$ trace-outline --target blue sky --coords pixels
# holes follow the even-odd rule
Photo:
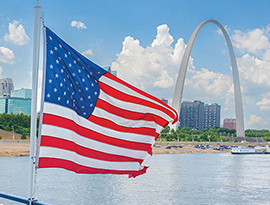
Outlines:
[[[136,86],[160,98],[164,97],[172,101],[174,85],[185,46],[195,28],[203,21],[209,19],[215,19],[225,26],[231,38],[236,56],[239,69],[240,81],[242,87],[245,123],[245,129],[270,129],[270,42],[270,16],[269,12],[270,2],[265,0],[257,1],[253,0],[245,1],[234,0],[220,1],[206,1],[196,0],[178,1],[174,0],[162,1],[153,0],[143,1],[112,1],[106,0],[86,1],[40,0],[46,25],[77,50],[83,53],[93,61],[101,66],[109,66],[118,71],[118,76]],[[197,99],[209,103],[219,103],[222,107],[222,118],[235,117],[232,76],[230,68],[230,61],[226,43],[215,24],[207,24],[202,28],[195,42],[191,55],[192,59],[187,74],[184,90],[183,99],[192,101]],[[13,79],[16,88],[31,88],[33,25],[34,7],[37,2],[32,0],[22,1],[14,0],[2,1],[0,11],[0,77],[4,78],[9,77]]]

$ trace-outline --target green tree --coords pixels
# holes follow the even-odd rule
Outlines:
[[[21,139],[27,139],[26,134],[24,131],[21,136]]]

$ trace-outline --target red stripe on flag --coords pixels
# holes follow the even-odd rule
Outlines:
[[[104,101],[105,100],[98,99],[96,103],[96,107],[98,107],[106,111],[115,115],[120,116],[127,119],[134,120],[155,121],[153,122],[155,122],[164,128],[168,123],[169,122],[159,116],[149,113],[141,113],[130,111],[123,109],[119,108]]]
[[[52,147],[71,151],[83,156],[95,159],[107,161],[122,162],[133,162],[135,161],[140,163],[140,164],[144,161],[141,159],[137,159],[129,157],[118,155],[106,153],[81,146],[77,144],[74,142],[49,136],[46,136],[42,135],[41,142],[41,146]]]
[[[44,113],[43,116],[43,124],[46,124],[64,128],[70,130],[71,130],[80,135],[87,138],[104,143],[112,145],[130,149],[137,150],[147,151],[151,148],[151,144],[144,143],[138,142],[133,142],[119,139],[107,136],[91,130],[81,126],[77,124],[73,121],[72,120],[53,115]]]
[[[169,109],[170,110],[174,113],[174,115],[173,119],[174,119],[173,123],[177,122],[178,118],[178,116],[177,112],[168,105],[159,99],[139,89],[129,84],[115,76],[108,72],[103,75],[110,79],[115,81],[125,86],[142,95],[153,100],[158,102]]]
[[[131,133],[141,134],[146,135],[153,136],[155,137],[159,135],[157,134],[155,129],[146,127],[141,127],[137,128],[121,126],[111,121],[104,118],[97,117],[93,115],[92,115],[87,119],[90,121],[101,126],[109,128],[117,131]]]
[[[99,82],[99,85],[102,90],[107,94],[115,98],[125,102],[132,103],[149,107],[154,109],[159,110],[163,112],[169,116],[170,116],[173,120],[175,116],[172,112],[161,106],[146,100],[129,95],[125,93],[119,91],[101,82]]]
[[[74,162],[62,159],[40,157],[39,160],[38,168],[62,168],[67,170],[72,171],[76,173],[87,174],[128,174],[132,176],[133,177],[146,173],[146,171],[148,167],[144,167],[142,170],[136,171],[130,171],[126,170],[122,171],[105,169],[101,169],[83,166],[75,163]]]

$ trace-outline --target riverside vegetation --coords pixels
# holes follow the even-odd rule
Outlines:
[[[188,127],[179,128],[175,131],[173,128],[171,131],[168,125],[161,133],[158,139],[160,142],[160,138],[163,141],[189,141],[206,142],[210,141],[213,142],[217,142],[221,141],[224,142],[232,140],[237,141],[236,134],[236,130],[234,129],[221,128],[217,127],[200,130],[193,129]],[[0,113],[0,128],[7,131],[17,133],[23,135],[20,137],[24,140],[28,134],[29,137],[30,131],[30,122],[31,116],[22,114],[14,114]],[[265,129],[261,130],[256,130],[247,129],[245,132],[246,137],[252,137],[261,138],[265,141],[270,141],[270,131]],[[37,132],[38,134],[39,120],[39,116],[37,122]],[[0,135],[0,140],[2,138]]]
[[[9,114],[5,113],[1,113],[0,116],[0,129],[11,132],[15,131],[14,132],[14,133],[21,134],[21,139],[25,139],[27,138],[25,137],[30,135],[30,122],[31,116],[23,114],[12,114],[14,113]],[[38,129],[38,123],[37,125],[37,131]],[[0,138],[1,140],[1,136]]]
[[[169,126],[167,126],[161,133],[158,139],[160,142],[160,140],[165,141],[187,141],[208,142],[225,142],[232,141],[237,142],[236,134],[236,130],[234,129],[220,128],[219,127],[211,128],[200,130],[193,129],[188,127],[179,128],[175,131],[173,128],[171,131]],[[260,139],[266,141],[270,141],[270,131],[265,129],[261,130],[256,130],[247,129],[245,132],[246,139],[248,142],[248,138],[255,138]]]

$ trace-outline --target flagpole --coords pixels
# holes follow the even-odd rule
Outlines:
[[[39,5],[39,1],[37,1],[37,6],[34,7],[34,27],[33,48],[33,57],[32,78],[32,85],[31,114],[31,118],[30,139],[30,149],[29,170],[29,182],[28,186],[29,194],[30,205],[33,198],[34,192],[34,185],[35,163],[35,157],[36,139],[37,107],[37,97],[38,77],[38,73],[40,49],[40,28],[41,24],[40,20],[41,12],[41,8]]]

